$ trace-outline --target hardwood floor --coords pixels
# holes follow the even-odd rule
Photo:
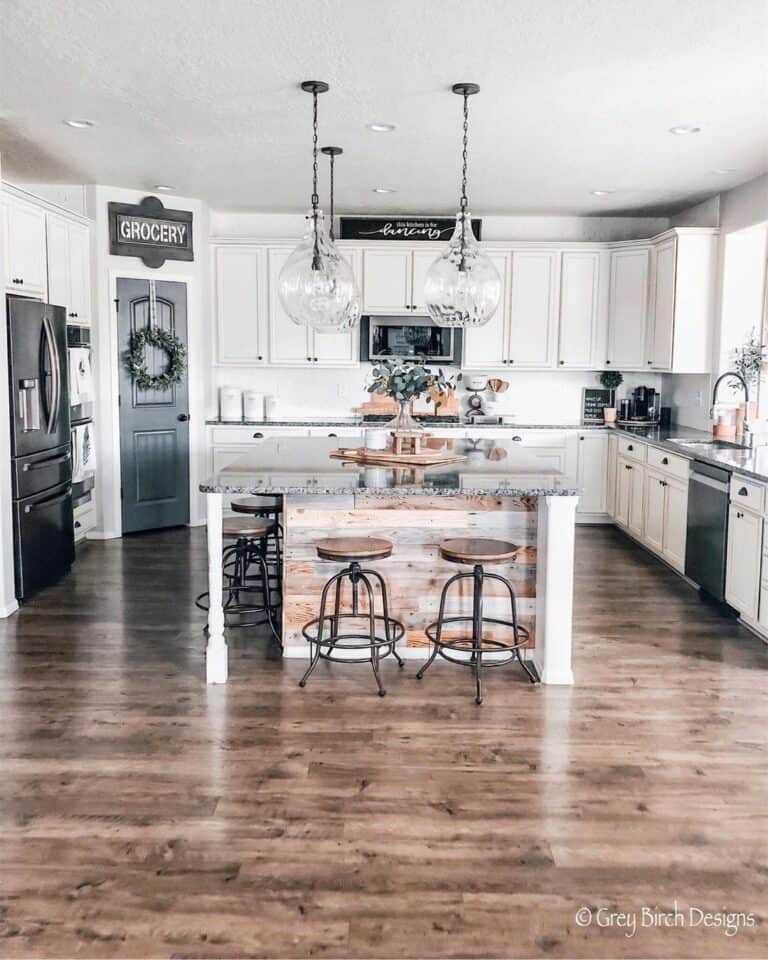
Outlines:
[[[419,684],[415,664],[383,664],[389,696],[378,699],[365,667],[320,665],[305,691],[295,685],[305,665],[281,660],[263,637],[230,632],[233,677],[227,687],[205,688],[201,613],[191,605],[205,578],[204,535],[186,529],[87,545],[72,576],[0,625],[0,793],[0,954],[4,957],[272,957],[405,958],[420,957],[766,957],[768,898],[768,647],[703,604],[682,581],[611,528],[580,528],[577,535],[576,688],[530,687],[519,670],[495,671],[487,679],[485,705],[475,706],[469,673],[439,662]],[[574,917],[581,906],[631,913],[646,907],[672,911],[676,900],[685,927],[580,927]],[[688,925],[690,909],[754,913],[757,924],[728,937],[721,928]]]

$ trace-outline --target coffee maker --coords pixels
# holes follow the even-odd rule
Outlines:
[[[648,422],[652,423],[658,421],[660,395],[653,387],[637,386],[633,392],[631,402],[631,420],[638,422]]]

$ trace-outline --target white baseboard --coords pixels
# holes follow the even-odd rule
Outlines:
[[[768,631],[760,623],[740,614],[738,620],[739,623],[763,641],[763,643],[768,644]]]
[[[103,540],[120,539],[123,534],[113,531],[92,530],[86,535],[86,539],[91,540]]]
[[[587,513],[581,514],[577,513],[575,521],[576,525],[614,525],[614,520],[606,513]]]
[[[19,607],[18,601],[14,600],[6,604],[0,606],[0,619],[4,619],[9,617],[18,611]]]

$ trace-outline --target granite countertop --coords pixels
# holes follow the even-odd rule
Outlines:
[[[346,417],[306,419],[241,420],[231,421],[214,418],[207,419],[205,424],[213,426],[287,427],[357,427],[361,429],[373,429],[385,427],[386,423],[379,421],[366,421],[361,417]],[[558,430],[605,429],[603,422],[589,423],[573,422],[564,424],[510,423],[484,423],[476,424],[453,419],[436,417],[431,419],[424,418],[420,421],[426,429],[469,429],[480,431],[491,429]]]
[[[449,440],[451,452],[468,455],[467,461],[423,468],[423,481],[396,483],[396,469],[389,467],[350,463],[330,458],[329,453],[340,445],[335,438],[277,437],[258,444],[249,452],[199,485],[203,493],[244,494],[341,495],[353,493],[368,493],[417,496],[494,494],[508,496],[577,496],[572,478],[558,471],[527,469],[522,459],[520,446],[511,440]]]

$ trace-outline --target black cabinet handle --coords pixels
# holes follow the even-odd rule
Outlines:
[[[564,365],[565,361],[564,360],[560,360],[559,363],[560,365]]]
[[[329,433],[328,436],[330,438],[337,438],[338,435],[335,433]]]
[[[630,444],[627,446],[627,450],[629,451],[633,451],[633,449],[634,449],[632,444]]]
[[[747,488],[742,486],[738,492],[739,497],[740,496],[748,496],[748,492]]]
[[[512,441],[515,442],[520,442],[522,441],[522,437],[518,435],[516,435],[512,437]]]
[[[610,365],[611,361],[610,360],[606,360],[606,364],[609,365]]]
[[[628,464],[625,464],[625,469],[630,470],[632,469],[632,466]]]
[[[305,359],[309,362],[311,362],[313,357],[309,356]]]
[[[190,420],[190,416],[191,415],[182,413],[177,416],[177,420],[180,422],[186,422]]]
[[[258,355],[256,359],[260,361],[263,360],[263,356],[262,355]]]
[[[260,432],[257,432],[253,434],[253,438],[255,439],[259,439],[264,438],[264,434]]]
[[[649,365],[651,365],[653,361],[652,360],[648,360],[647,363]]]
[[[661,462],[663,466],[664,465],[668,465],[669,463],[668,457],[664,457]]]

